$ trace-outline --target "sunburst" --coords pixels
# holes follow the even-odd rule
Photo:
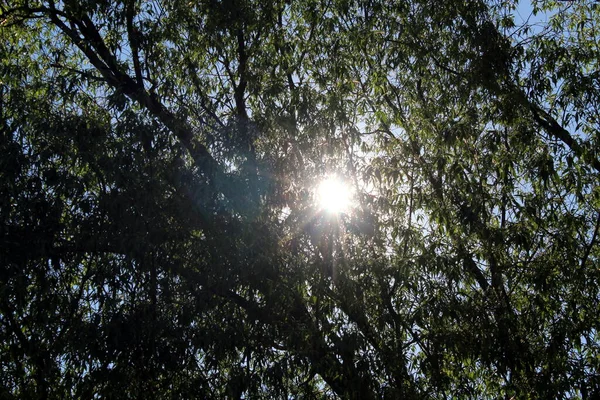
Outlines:
[[[336,177],[332,176],[320,182],[317,188],[317,201],[321,209],[334,214],[348,212],[352,204],[352,199],[353,197],[351,188],[343,181]]]

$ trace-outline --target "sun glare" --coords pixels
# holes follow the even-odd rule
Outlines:
[[[331,213],[340,213],[345,212],[350,208],[352,195],[350,188],[342,181],[333,177],[329,177],[320,183],[317,189],[317,196],[318,202],[321,208]]]

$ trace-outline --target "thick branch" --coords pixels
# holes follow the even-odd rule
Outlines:
[[[48,14],[52,22],[83,52],[94,67],[98,69],[109,85],[118,90],[147,109],[150,113],[167,127],[179,140],[189,153],[198,167],[213,185],[228,198],[234,198],[237,194],[225,184],[226,176],[218,162],[214,159],[204,145],[194,140],[193,129],[187,122],[178,118],[161,103],[155,93],[146,91],[139,81],[140,75],[137,82],[128,75],[121,71],[115,57],[109,51],[91,20],[86,15],[80,20],[75,19],[71,16],[67,17],[72,24],[70,28],[58,15],[64,15],[53,8]],[[75,28],[79,27],[79,33]]]
[[[544,128],[548,133],[568,146],[575,155],[580,158],[589,163],[596,171],[600,172],[600,160],[593,155],[586,152],[585,150],[569,132],[563,127],[547,112],[532,102],[525,98],[525,94],[522,94],[523,101],[526,102],[536,122]]]
[[[140,65],[139,56],[139,32],[136,31],[133,25],[133,20],[135,12],[135,0],[129,0],[127,4],[127,13],[126,17],[127,23],[127,30],[129,42],[132,53],[132,57],[136,79],[139,88],[143,88],[143,79]]]
[[[238,116],[245,120],[248,118],[245,102],[245,98],[244,98],[247,85],[247,66],[248,56],[246,50],[246,45],[243,31],[240,28],[237,33],[238,55],[238,69],[239,81],[235,89],[235,99]]]

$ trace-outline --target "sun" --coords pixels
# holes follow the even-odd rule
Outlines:
[[[352,192],[349,186],[339,179],[335,177],[328,177],[319,184],[317,188],[317,200],[320,207],[325,210],[331,213],[343,213],[348,211],[351,205],[352,199]]]

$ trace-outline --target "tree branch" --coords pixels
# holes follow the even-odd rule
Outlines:
[[[197,167],[204,173],[208,180],[216,189],[230,199],[234,198],[239,195],[233,188],[226,184],[227,178],[221,166],[212,156],[206,147],[194,139],[193,128],[185,121],[179,119],[159,101],[158,96],[153,92],[147,92],[142,85],[135,81],[128,75],[121,71],[115,57],[110,52],[93,23],[85,14],[80,20],[57,10],[52,3],[51,8],[47,12],[52,23],[58,27],[86,56],[93,66],[97,68],[109,85],[118,90],[145,108],[174,134],[193,159]],[[59,16],[66,18],[72,23],[72,27],[67,26]],[[74,29],[79,27],[79,31]]]
[[[528,106],[536,122],[544,128],[548,133],[568,146],[575,155],[587,162],[598,172],[600,172],[600,160],[592,154],[586,152],[576,139],[547,112],[537,105],[527,99],[521,91],[521,98]]]
[[[592,238],[589,245],[587,246],[586,251],[583,258],[582,259],[580,268],[583,269],[588,259],[592,249],[596,242],[597,236],[600,229],[600,213],[599,211],[594,231]]]
[[[133,25],[133,20],[135,12],[135,0],[130,0],[127,2],[126,19],[127,31],[131,52],[132,50],[132,58],[134,66],[134,70],[136,78],[137,83],[140,88],[144,87],[142,74],[140,65],[139,54],[139,39],[140,33],[136,31]]]

